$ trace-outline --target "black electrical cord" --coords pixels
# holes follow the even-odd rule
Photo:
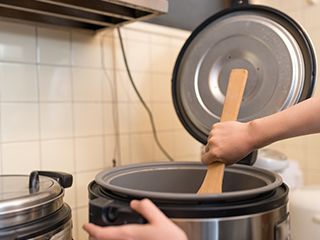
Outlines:
[[[152,128],[154,139],[156,143],[159,148],[163,153],[170,161],[174,161],[174,160],[165,150],[161,145],[158,139],[154,122],[152,113],[146,104],[139,92],[132,78],[130,70],[128,66],[128,65],[125,52],[124,50],[122,38],[119,26],[118,28],[117,28],[121,46],[123,57],[127,72],[128,75],[133,88],[137,95],[140,101],[148,113]]]
[[[103,72],[105,77],[108,81],[110,87],[110,91],[112,102],[112,117],[115,135],[115,143],[112,161],[113,168],[114,167],[118,166],[116,165],[121,165],[121,155],[119,133],[119,127],[118,108],[118,104],[117,106],[118,100],[117,93],[116,84],[113,84],[111,79],[107,71],[105,64],[104,45],[103,43],[105,34],[103,36],[100,43],[101,45],[101,56]]]

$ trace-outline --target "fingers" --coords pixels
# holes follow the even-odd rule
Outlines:
[[[137,239],[141,239],[138,237],[148,233],[148,228],[144,228],[144,225],[137,225],[133,224],[120,226],[111,227],[102,227],[89,223],[83,225],[83,229],[90,235],[89,240],[111,240],[130,239],[128,238]],[[169,221],[163,213],[148,199],[145,199],[140,201],[136,200],[131,201],[130,205],[132,209],[142,215],[150,224],[154,224],[163,223],[167,220]]]
[[[148,199],[146,199],[139,201],[135,200],[131,201],[131,208],[145,217],[149,222],[148,224],[131,224],[120,226],[116,226],[102,227],[89,223],[83,225],[83,229],[88,232],[90,236],[88,240],[124,240],[128,239],[135,240],[151,240],[149,239],[158,240],[187,240],[186,234],[176,225],[169,219]]]
[[[167,219],[165,215],[158,209],[158,207],[148,199],[144,199],[140,201],[136,200],[132,200],[130,204],[131,208],[135,211],[142,215],[150,224],[163,221]]]
[[[205,153],[202,157],[201,161],[202,163],[207,165],[211,164],[213,160],[209,154],[207,153]]]
[[[208,152],[210,148],[209,147],[209,139],[208,142],[206,146],[205,147],[205,152],[207,153]]]
[[[101,233],[102,229],[102,228],[91,223],[87,223],[83,225],[83,229],[88,232],[89,236],[89,240],[94,240],[98,239],[102,240],[107,238],[103,238],[103,234]]]
[[[91,223],[88,223],[83,225],[83,229],[88,232],[89,236],[89,240],[112,240],[123,239],[121,238],[123,234],[120,229],[113,227],[102,227],[95,225]]]
[[[88,232],[89,236],[89,240],[114,240],[135,239],[140,239],[136,236],[138,236],[140,232],[144,233],[143,229],[143,225],[136,225],[132,224],[128,225],[116,226],[103,227],[97,226],[91,223],[88,223],[83,225],[83,229]]]
[[[209,152],[207,152],[203,155],[201,160],[203,164],[209,165],[210,164],[214,162],[222,162],[226,164],[227,164],[224,160],[217,157],[213,155],[212,154],[212,153],[208,151]]]
[[[144,240],[150,239],[157,240],[187,240],[187,236],[183,230],[181,229],[168,218],[166,217],[164,213],[159,210],[156,205],[155,205],[148,199],[144,199],[140,201],[135,200],[131,201],[131,206],[133,210],[141,214],[147,219],[149,223],[140,231],[135,231],[135,239]]]

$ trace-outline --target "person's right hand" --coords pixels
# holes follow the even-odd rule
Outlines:
[[[182,229],[181,229],[169,219],[148,199],[144,199],[140,201],[136,200],[131,201],[130,205],[133,210],[141,214],[148,222],[147,224],[131,224],[120,226],[101,227],[90,223],[85,224],[83,227],[89,234],[89,240],[188,240],[187,236]]]
[[[210,164],[216,161],[224,162],[227,165],[231,165],[235,163],[245,157],[254,150],[254,137],[250,130],[250,123],[242,123],[234,121],[228,121],[214,124],[209,134],[208,140],[205,149],[205,153],[202,157],[201,161],[205,164]]]

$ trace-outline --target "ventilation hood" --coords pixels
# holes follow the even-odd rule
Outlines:
[[[103,28],[114,27],[137,21],[148,19],[165,13],[168,11],[168,0],[22,0],[0,0],[0,17],[5,18],[31,21],[41,23],[50,24],[68,27],[94,30],[98,30]]]

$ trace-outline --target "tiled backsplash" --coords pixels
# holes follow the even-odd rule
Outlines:
[[[28,174],[33,170],[39,169],[63,171],[74,175],[74,184],[70,189],[66,189],[65,201],[71,205],[73,211],[74,231],[74,239],[83,240],[88,237],[80,227],[88,220],[88,195],[87,186],[97,173],[112,166],[115,155],[115,145],[118,141],[120,153],[116,155],[117,165],[154,161],[168,161],[155,144],[148,115],[134,92],[127,75],[119,43],[117,31],[106,30],[97,34],[69,29],[34,25],[22,23],[0,21],[0,81],[1,119],[0,170],[2,174]],[[185,131],[176,116],[171,98],[171,75],[176,57],[189,32],[154,26],[150,24],[137,23],[121,29],[129,65],[134,80],[143,98],[153,113],[159,139],[166,151],[176,160],[200,160],[201,145]],[[120,135],[116,134],[114,126],[114,116],[118,117]],[[115,102],[115,95],[119,101]]]
[[[114,157],[119,165],[153,161],[168,161],[154,142],[148,115],[131,87],[122,57],[117,30],[94,33],[54,27],[40,26],[24,23],[0,21],[0,99],[1,103],[0,122],[0,173],[5,173],[26,174],[35,169],[57,170],[72,173],[74,177],[74,186],[66,190],[65,201],[71,205],[73,211],[74,231],[74,238],[78,240],[88,239],[81,227],[88,219],[88,201],[87,186],[97,173],[112,166]],[[121,29],[129,65],[134,80],[143,98],[153,113],[159,139],[166,151],[176,160],[200,160],[201,145],[187,133],[178,120],[171,99],[171,76],[176,57],[190,32],[143,23],[134,23]],[[283,141],[272,145],[299,162],[304,172],[305,184],[320,184],[320,134]],[[319,53],[320,28],[317,14],[312,14],[313,22],[308,14],[320,8],[320,4],[312,6],[301,0],[271,1],[263,0],[260,4],[268,4],[289,14],[298,19],[310,34]],[[114,118],[118,119],[120,136],[115,133]],[[120,154],[115,154],[115,146],[118,141]]]

